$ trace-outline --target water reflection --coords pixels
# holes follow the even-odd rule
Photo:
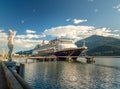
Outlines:
[[[25,64],[25,80],[29,83],[36,89],[119,89],[120,85],[120,70],[117,70],[113,68],[99,66],[88,64],[73,63],[65,62],[40,62],[38,63],[29,63]]]

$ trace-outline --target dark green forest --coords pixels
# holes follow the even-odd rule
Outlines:
[[[94,35],[85,39],[86,43],[87,48],[88,46],[87,55],[92,56],[120,56],[120,39],[118,39],[110,37],[106,37]],[[83,42],[82,40],[78,41],[77,40],[76,44],[78,47],[82,46]]]

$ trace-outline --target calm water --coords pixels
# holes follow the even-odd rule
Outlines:
[[[25,64],[25,72],[24,77],[27,82],[36,89],[120,89],[120,58],[96,58],[96,63],[94,64],[86,64],[67,62],[45,62],[33,63],[29,63]]]

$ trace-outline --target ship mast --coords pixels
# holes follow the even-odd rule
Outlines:
[[[87,41],[83,40],[83,47],[87,47],[85,45],[85,42]]]
[[[45,45],[45,40],[43,40],[42,43],[42,45]]]

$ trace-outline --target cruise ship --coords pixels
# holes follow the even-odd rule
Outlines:
[[[44,40],[42,44],[43,45],[37,45],[33,50],[33,51],[32,55],[35,56],[47,56],[54,55],[58,57],[65,58],[71,58],[75,60],[80,54],[82,52],[88,48],[85,46],[85,42],[82,47],[77,47],[72,40],[60,39],[56,39],[54,40],[53,40],[46,44],[44,44]]]

